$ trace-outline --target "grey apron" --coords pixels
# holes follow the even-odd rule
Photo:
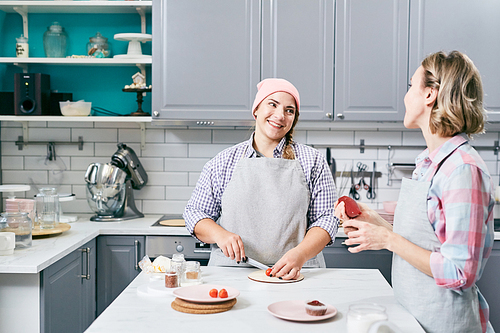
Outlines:
[[[434,279],[420,271],[394,253],[392,268],[392,281],[395,297],[420,323],[426,332],[432,332],[455,333],[460,332],[469,333],[482,332],[479,311],[478,289],[475,285],[459,294],[454,291],[437,286]],[[427,209],[427,198],[431,182],[422,182],[404,178],[402,184],[394,218],[394,231],[416,245],[431,251],[438,251],[441,245],[428,218]]]
[[[299,161],[274,158],[266,158],[243,158],[237,163],[231,179],[221,199],[222,212],[218,222],[223,228],[241,237],[245,248],[245,255],[270,266],[277,262],[286,252],[299,244],[304,238],[307,228],[307,215],[310,199],[309,189]],[[212,250],[209,265],[222,266],[231,266],[238,265],[235,261],[225,256],[216,244],[212,244]],[[320,253],[315,257],[309,260],[303,267],[326,267],[323,255]]]

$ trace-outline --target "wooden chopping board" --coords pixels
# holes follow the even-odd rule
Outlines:
[[[45,237],[55,235],[57,235],[69,230],[71,228],[70,224],[64,223],[58,223],[58,224],[55,228],[51,229],[40,229],[40,227],[38,226],[34,226],[36,227],[32,230],[32,234],[33,238],[41,237]]]
[[[195,314],[207,314],[224,312],[230,310],[236,303],[236,298],[224,302],[212,303],[199,303],[187,301],[177,298],[176,297],[170,306],[175,310],[181,312]]]
[[[184,219],[171,219],[167,220],[163,220],[158,223],[164,226],[180,226],[184,227],[185,226],[185,222]]]
[[[300,274],[299,278],[295,280],[282,280],[276,277],[270,277],[266,275],[265,270],[259,270],[251,273],[248,276],[249,279],[259,282],[270,283],[291,283],[298,282],[304,279],[304,275]]]

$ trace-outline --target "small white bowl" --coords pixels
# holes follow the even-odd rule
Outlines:
[[[383,203],[383,207],[386,213],[393,214],[394,214],[397,205],[397,201],[384,201]]]
[[[91,110],[92,103],[90,102],[76,101],[78,102],[64,101],[59,101],[60,105],[61,113],[64,116],[87,116],[90,114]]]

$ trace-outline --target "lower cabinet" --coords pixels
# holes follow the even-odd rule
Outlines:
[[[480,280],[476,283],[481,293],[486,299],[490,308],[490,321],[496,332],[500,332],[500,278],[500,240],[496,240],[491,254],[488,260]]]
[[[97,281],[97,316],[105,310],[106,308],[128,285],[140,272],[140,268],[138,267],[138,263],[144,255],[145,251],[145,236],[98,236],[97,241],[97,249],[99,254],[97,262],[97,270],[98,274]]]
[[[346,240],[343,238],[337,238],[333,244],[324,248],[323,252],[325,259],[327,268],[349,268],[372,269],[379,269],[382,274],[389,283],[391,283],[392,252],[386,250],[374,251],[363,251],[359,253],[349,253],[347,245],[342,243]]]
[[[41,306],[41,332],[62,332],[69,333],[73,332],[80,333],[84,331],[93,321],[96,317],[96,241],[94,239],[78,249],[51,265],[41,272],[40,292]]]

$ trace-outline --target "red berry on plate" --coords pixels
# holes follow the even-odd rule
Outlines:
[[[221,289],[219,292],[219,297],[222,298],[227,298],[228,296],[228,294],[226,290],[225,289]]]
[[[211,289],[209,292],[210,297],[215,298],[217,298],[218,294],[218,290],[216,289]]]
[[[267,276],[270,276],[272,269],[270,268],[268,268],[265,273]]]

